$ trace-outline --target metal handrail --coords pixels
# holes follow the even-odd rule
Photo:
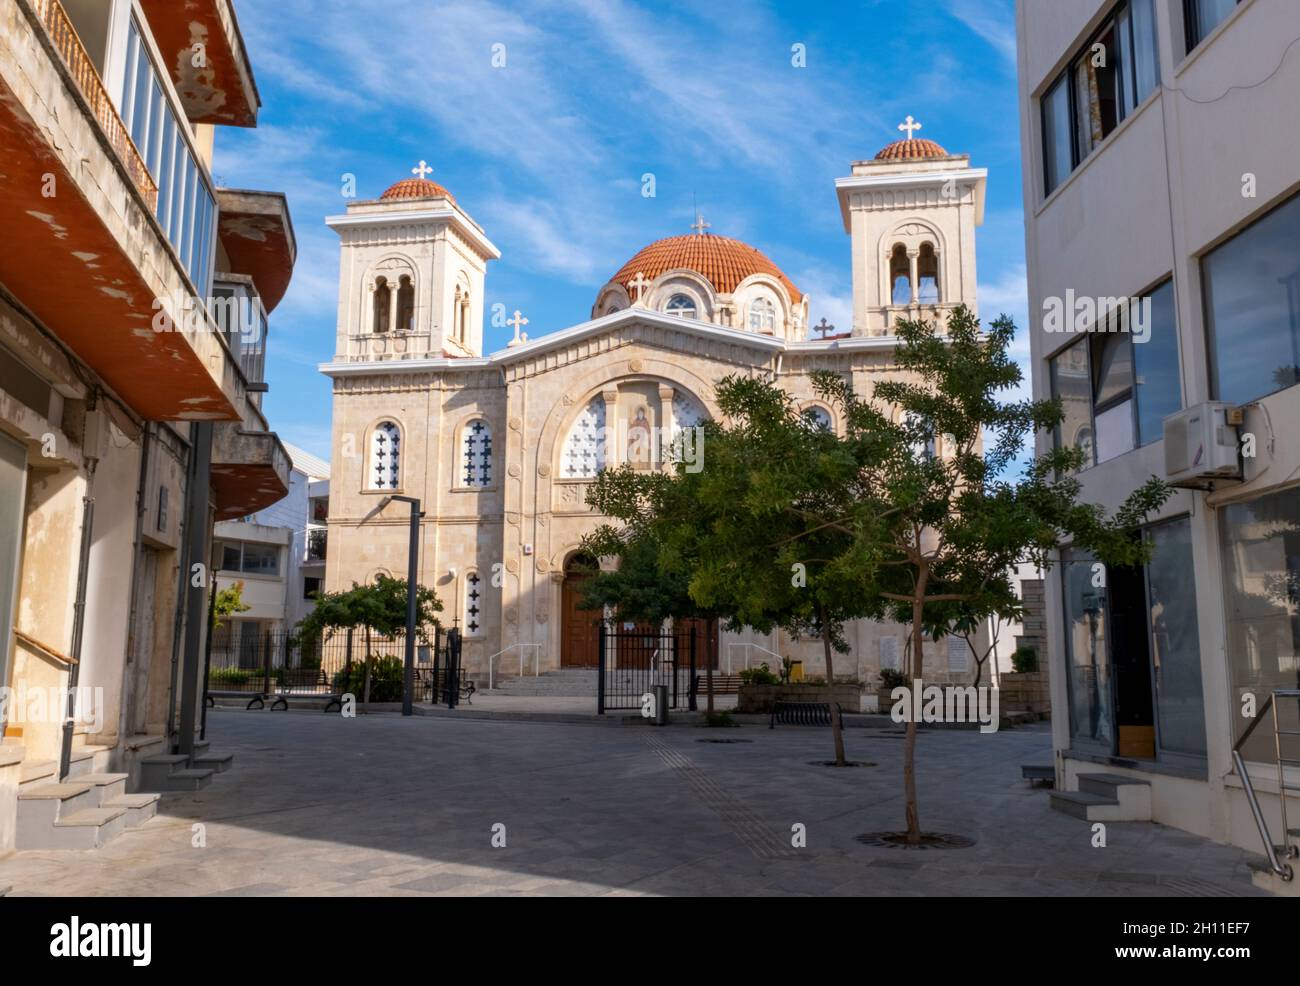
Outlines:
[[[1287,811],[1287,786],[1285,781],[1284,760],[1282,756],[1280,719],[1277,709],[1276,698],[1300,698],[1300,689],[1279,689],[1271,691],[1263,706],[1233,747],[1231,753],[1235,769],[1242,781],[1246,796],[1264,845],[1266,855],[1271,871],[1285,881],[1293,880],[1294,870],[1290,865],[1279,861],[1278,854],[1256,795],[1253,784],[1240,752],[1258,725],[1272,708],[1277,765],[1278,793],[1283,834],[1282,851],[1285,856],[1294,859],[1300,852],[1291,840]]]
[[[525,659],[523,648],[534,647],[534,677],[539,676],[539,661],[542,644],[534,642],[517,642],[495,653],[488,658],[489,668],[489,690],[494,689],[494,670],[496,658],[516,648],[520,648],[520,667],[519,676],[524,677],[524,663]]]
[[[781,655],[761,645],[751,642],[739,642],[733,641],[727,643],[727,673],[729,676],[732,672],[731,663],[731,648],[738,646],[749,648],[755,648],[771,656],[777,660],[778,664],[782,661]],[[745,668],[749,669],[749,653],[747,650],[745,661]]]

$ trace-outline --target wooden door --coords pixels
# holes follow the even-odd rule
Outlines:
[[[570,570],[566,574],[562,589],[561,667],[598,667],[598,624],[602,614],[600,610],[587,610],[579,608],[583,585],[591,575]]]

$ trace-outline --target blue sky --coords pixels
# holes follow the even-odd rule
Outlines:
[[[337,313],[338,240],[322,220],[344,211],[342,175],[356,175],[358,198],[374,198],[424,159],[504,254],[488,267],[486,302],[523,310],[531,338],[586,320],[599,287],[640,247],[660,237],[689,232],[695,198],[712,232],[743,239],[768,254],[811,298],[811,318],[848,327],[851,292],[849,241],[840,221],[833,180],[898,136],[897,125],[909,113],[924,124],[919,133],[989,169],[986,218],[977,238],[981,312],[987,320],[1004,311],[1023,326],[1026,306],[1014,41],[1014,0],[863,0],[857,3],[635,3],[618,0],[483,2],[479,0],[244,0],[236,6],[264,105],[257,130],[224,129],[218,134],[214,171],[220,185],[286,191],[300,248],[291,290],[271,318],[265,411],[282,438],[328,459],[331,407],[329,383],[315,368],[333,355]],[[511,330],[487,326],[487,350],[503,347]],[[641,196],[641,175],[656,175],[656,197]],[[806,46],[806,68],[791,66],[794,44]],[[505,44],[506,67],[491,66],[495,44]]]

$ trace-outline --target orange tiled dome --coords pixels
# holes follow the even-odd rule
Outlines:
[[[946,149],[935,142],[924,138],[908,138],[894,141],[879,151],[874,158],[878,161],[897,161],[946,158],[950,156]]]
[[[419,178],[408,178],[399,181],[391,186],[380,196],[381,200],[412,199],[424,198],[445,197],[454,201],[454,198],[449,191],[431,180]]]
[[[660,239],[639,250],[611,279],[627,287],[639,271],[649,281],[670,270],[687,269],[696,272],[708,280],[719,294],[731,294],[747,276],[759,273],[770,275],[783,285],[793,302],[798,302],[803,295],[788,277],[764,254],[752,246],[728,237],[706,233],[694,233]]]

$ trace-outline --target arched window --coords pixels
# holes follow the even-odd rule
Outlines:
[[[486,487],[492,485],[491,428],[484,419],[475,419],[466,425],[462,432],[460,465],[462,482],[464,487]]]
[[[597,394],[579,414],[572,425],[562,448],[560,466],[561,478],[592,478],[604,467],[606,459],[605,440],[606,408],[603,396]]]
[[[409,332],[414,331],[414,322],[415,300],[414,287],[410,276],[402,275],[399,279],[399,284],[397,292],[397,312],[396,329],[400,332]]]
[[[913,456],[917,458],[932,459],[936,456],[936,436],[933,422],[917,413],[909,411],[904,414],[902,422],[904,426],[910,434]]]
[[[484,602],[483,595],[484,584],[477,571],[471,570],[465,575],[463,590],[463,617],[464,637],[480,637],[483,631]]]
[[[814,430],[833,431],[833,422],[830,414],[824,407],[813,405],[802,410],[802,416]]]
[[[898,305],[911,304],[911,294],[910,265],[906,249],[902,244],[896,244],[892,250],[889,264],[891,292],[891,304]]]
[[[666,313],[686,318],[696,318],[696,308],[694,300],[686,294],[675,294],[668,301],[665,307]]]
[[[389,331],[390,324],[391,296],[391,291],[386,277],[381,276],[376,279],[373,302],[374,306],[373,319],[374,332],[380,333]]]
[[[398,489],[400,485],[400,429],[393,421],[383,421],[372,432],[371,445],[370,488],[378,490]]]
[[[775,326],[775,307],[771,299],[764,297],[759,297],[752,302],[749,309],[749,329],[754,331],[770,333],[774,332]]]
[[[918,301],[927,304],[937,304],[941,301],[938,280],[938,265],[937,256],[933,245],[929,243],[923,243],[920,249],[918,260]]]

